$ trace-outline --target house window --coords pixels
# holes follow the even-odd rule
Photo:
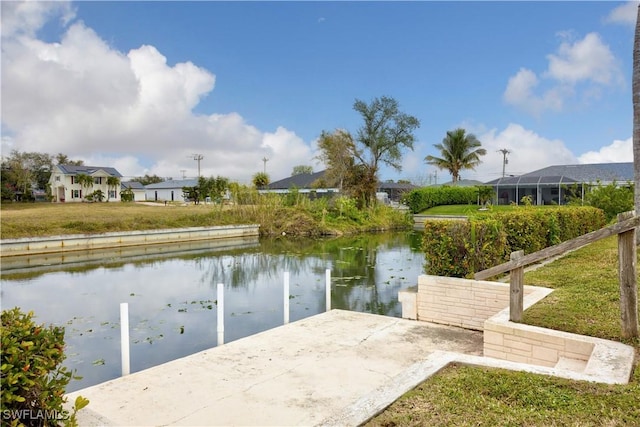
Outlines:
[[[117,198],[117,191],[115,190],[109,190],[109,198]]]
[[[55,179],[55,181],[59,182],[60,180],[60,176],[56,176]]]
[[[71,194],[73,199],[81,198],[82,196],[82,190],[79,190],[76,189],[72,190]]]
[[[76,183],[75,176],[71,176],[71,184],[75,184]]]
[[[98,184],[98,185],[102,184],[102,177],[95,177],[94,180],[94,184]]]

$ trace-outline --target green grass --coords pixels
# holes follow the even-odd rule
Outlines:
[[[476,205],[443,205],[430,208],[420,213],[422,215],[463,215],[465,216],[474,215],[485,212],[500,212],[523,208],[523,206],[505,205],[492,205],[487,208],[487,210],[480,210],[480,207]],[[539,209],[557,208],[557,206],[549,205],[544,205],[542,206],[534,206],[534,208]]]
[[[608,385],[562,379],[520,372],[461,366],[450,366],[402,397],[384,412],[369,422],[367,426],[565,426],[617,426],[640,425],[640,367],[636,366],[631,382],[626,385]],[[626,340],[621,338],[619,299],[617,276],[617,239],[613,237],[595,243],[525,275],[525,284],[542,285],[556,289],[552,294],[525,312],[524,323],[624,342],[633,346],[640,352],[640,339]]]
[[[107,203],[3,203],[0,207],[0,239],[39,237],[72,234],[88,234],[109,232],[243,224],[259,224],[261,235],[280,235],[284,232],[288,235],[312,236],[356,233],[371,230],[409,229],[412,224],[411,218],[403,213],[386,206],[380,206],[364,211],[356,211],[357,215],[347,216],[334,209],[324,209],[324,205],[306,202],[304,206],[285,206],[281,198],[269,198],[263,203],[255,205],[220,206],[216,205],[153,205],[115,202]]]

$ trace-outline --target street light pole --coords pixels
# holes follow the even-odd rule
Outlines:
[[[264,165],[263,166],[263,171],[265,175],[266,173],[266,163],[269,159],[265,157],[263,157],[262,160]]]

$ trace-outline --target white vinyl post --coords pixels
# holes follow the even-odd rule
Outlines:
[[[224,289],[222,283],[217,283],[217,325],[218,345],[224,344]]]
[[[121,356],[122,376],[130,375],[130,361],[129,324],[128,303],[120,303],[120,315],[121,337]]]
[[[284,318],[284,324],[289,324],[289,312],[290,308],[289,303],[290,282],[289,272],[284,272],[284,289],[283,296]]]
[[[325,273],[326,279],[326,290],[325,295],[326,293],[326,311],[330,311],[331,309],[331,271],[330,269],[326,269],[326,275]]]

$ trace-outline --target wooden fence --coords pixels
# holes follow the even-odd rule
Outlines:
[[[510,261],[479,272],[474,275],[475,280],[484,280],[509,271],[510,277],[510,321],[521,322],[522,318],[523,306],[524,267],[581,247],[612,235],[618,234],[619,277],[622,337],[639,337],[638,326],[638,298],[636,255],[636,229],[640,224],[640,217],[631,212],[627,212],[618,215],[618,222],[612,225],[527,255],[520,251],[511,253]]]

